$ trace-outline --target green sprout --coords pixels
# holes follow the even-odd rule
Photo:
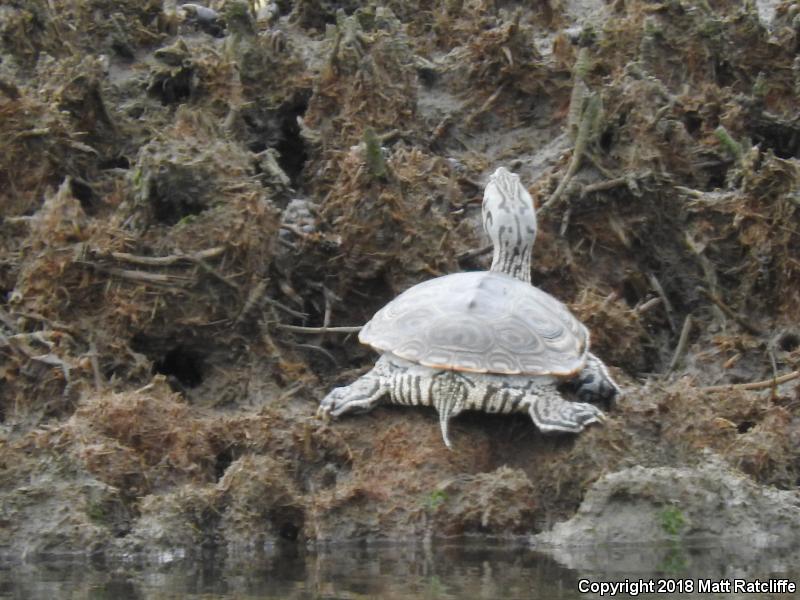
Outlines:
[[[435,510],[445,502],[447,501],[447,496],[444,490],[438,489],[431,492],[426,501],[427,507],[431,510]]]
[[[737,162],[741,161],[743,153],[742,146],[737,141],[732,138],[724,126],[720,125],[714,132],[718,140],[723,147]]]
[[[659,517],[661,528],[668,534],[672,536],[678,536],[686,524],[684,516],[682,512],[678,507],[670,506],[659,512]]]
[[[365,159],[368,170],[372,177],[381,179],[386,177],[387,173],[387,168],[379,138],[371,127],[366,127],[363,138],[365,146]]]

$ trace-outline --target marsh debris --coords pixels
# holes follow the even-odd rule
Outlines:
[[[73,2],[35,0],[3,6],[0,29],[0,401],[0,552],[12,555],[80,551],[114,554],[147,548],[256,547],[329,541],[470,534],[501,536],[534,534],[575,513],[588,488],[623,468],[695,468],[709,453],[765,491],[795,490],[800,480],[797,315],[800,309],[800,126],[797,114],[797,5],[781,1],[767,18],[753,4],[631,1],[603,5],[590,21],[565,3],[548,3],[540,10],[487,1],[332,3],[326,1],[170,3],[132,0]],[[465,415],[452,423],[464,444],[444,455],[431,414],[385,408],[332,426],[311,417],[324,391],[363,372],[375,358],[352,334],[392,297],[422,280],[459,270],[487,268],[479,224],[480,197],[487,175],[501,164],[519,172],[542,212],[533,263],[533,282],[569,305],[592,331],[592,345],[624,383],[625,393],[607,425],[574,437],[543,438],[521,420]]]

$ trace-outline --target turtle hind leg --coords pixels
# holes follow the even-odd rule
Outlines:
[[[470,394],[476,387],[469,377],[457,372],[442,370],[433,375],[431,390],[431,403],[436,409],[439,415],[440,427],[443,440],[448,449],[453,450],[449,437],[449,423],[451,419],[459,414],[465,409]]]
[[[574,382],[577,387],[577,397],[584,402],[603,403],[605,407],[609,408],[613,407],[615,399],[620,392],[620,388],[610,376],[606,367],[602,361],[592,354],[588,353],[586,363]]]
[[[349,412],[368,412],[383,401],[391,390],[387,385],[385,375],[385,366],[380,359],[374,368],[351,384],[346,386],[334,388],[322,400],[317,412],[318,416],[325,416],[329,415],[336,417]]]
[[[602,411],[592,404],[568,401],[562,398],[555,386],[549,384],[529,391],[521,404],[523,406],[527,405],[528,412],[536,426],[543,432],[561,432],[580,433],[588,424],[605,421],[605,416]]]

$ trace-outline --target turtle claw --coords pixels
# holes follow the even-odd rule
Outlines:
[[[573,403],[575,410],[573,414],[578,427],[577,431],[580,431],[590,424],[595,423],[605,424],[607,418],[605,414],[598,408],[595,405],[586,403]]]
[[[326,423],[330,421],[330,411],[328,407],[322,404],[316,409],[315,418],[319,419]]]

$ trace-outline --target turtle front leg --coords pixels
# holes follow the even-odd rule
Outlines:
[[[605,416],[602,411],[592,404],[577,402],[571,402],[564,399],[553,384],[545,384],[526,391],[520,403],[520,408],[526,409],[537,427],[544,432],[561,432],[580,433],[588,424],[605,421]]]
[[[367,412],[379,404],[388,391],[382,385],[379,377],[372,376],[368,373],[349,385],[335,388],[324,397],[316,413],[321,416],[331,415],[337,417],[348,412]]]
[[[390,392],[390,388],[386,376],[387,364],[383,359],[379,359],[374,368],[351,384],[347,386],[335,388],[326,395],[321,402],[317,412],[318,416],[330,416],[337,417],[348,412],[368,412],[383,401]]]
[[[610,376],[606,367],[602,361],[592,354],[588,352],[586,363],[577,378],[577,396],[581,401],[597,403],[602,402],[607,409],[613,407],[615,398],[620,392],[620,388]]]

